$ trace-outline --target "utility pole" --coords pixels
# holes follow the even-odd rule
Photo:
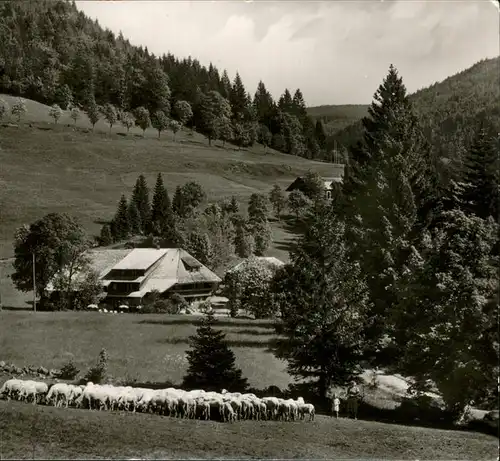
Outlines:
[[[36,292],[35,273],[35,254],[33,251],[32,255],[33,277],[33,304],[34,312],[36,312]]]

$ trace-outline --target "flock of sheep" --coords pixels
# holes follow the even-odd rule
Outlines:
[[[259,398],[253,394],[230,393],[224,390],[220,393],[201,390],[186,391],[179,389],[171,388],[156,390],[143,388],[123,387],[108,385],[98,385],[90,382],[86,385],[75,385],[63,383],[57,383],[50,386],[43,382],[10,379],[6,381],[0,390],[0,397],[28,402],[64,407],[87,408],[91,410],[117,410],[150,413],[174,417],[230,422],[247,419],[291,421],[302,420],[307,417],[310,421],[314,419],[315,409],[311,403],[305,403],[301,396],[297,400],[272,397]]]

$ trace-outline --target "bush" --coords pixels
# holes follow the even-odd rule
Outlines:
[[[58,378],[66,380],[72,380],[76,379],[77,375],[79,374],[80,370],[77,369],[72,360],[71,360],[63,366],[57,376]]]
[[[107,368],[108,356],[107,351],[103,348],[100,353],[98,363],[94,366],[89,369],[83,378],[84,382],[91,382],[97,384],[104,382],[108,377],[108,366]]]

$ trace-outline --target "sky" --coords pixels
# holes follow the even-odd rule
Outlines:
[[[409,92],[413,92],[468,68],[481,59],[500,56],[499,9],[494,0],[429,1],[398,0],[294,1],[237,0],[171,1],[76,1],[78,9],[116,33],[121,32],[134,45],[143,45],[156,55],[170,52],[179,58],[191,56],[207,67],[211,61],[221,72],[225,68],[232,80],[238,71],[247,90],[253,95],[261,79],[276,100],[287,87],[292,93],[300,87],[308,106],[332,104],[369,104],[377,88],[384,78],[391,63],[398,69]]]

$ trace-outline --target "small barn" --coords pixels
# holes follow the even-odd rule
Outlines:
[[[329,200],[332,199],[332,195],[333,189],[336,184],[342,184],[342,177],[322,177],[323,182],[325,190],[325,198]],[[304,177],[297,177],[290,185],[286,190],[286,192],[290,192],[297,189],[307,195],[307,185],[303,178]]]

